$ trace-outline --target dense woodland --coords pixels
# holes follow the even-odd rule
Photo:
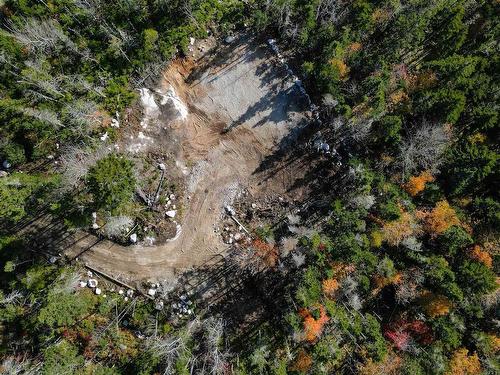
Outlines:
[[[497,277],[500,265],[498,232],[500,225],[498,150],[500,2],[491,0],[0,0],[0,161],[8,161],[8,175],[0,178],[0,369],[7,374],[37,373],[48,374],[337,374],[497,374],[500,370]],[[94,210],[105,210],[120,215],[133,209],[134,178],[130,177],[131,163],[123,157],[93,153],[104,120],[121,113],[137,99],[137,88],[160,71],[170,59],[185,54],[190,37],[205,38],[208,32],[221,37],[243,30],[275,39],[289,55],[319,111],[321,120],[311,124],[336,150],[340,163],[328,158],[317,167],[336,172],[326,188],[317,192],[328,202],[317,210],[317,220],[296,245],[306,250],[280,288],[267,287],[279,272],[270,266],[252,272],[253,283],[279,305],[272,308],[272,317],[242,345],[229,345],[236,340],[217,317],[204,316],[184,324],[172,324],[166,315],[158,314],[147,300],[136,300],[134,310],[126,310],[128,325],[114,326],[115,311],[126,307],[122,299],[102,298],[85,289],[76,291],[77,266],[52,264],[42,254],[31,251],[23,236],[16,235],[16,227],[41,206],[65,218],[67,227],[75,227]],[[60,168],[49,161],[57,154],[67,163],[84,154],[94,161],[84,165]],[[266,239],[283,235],[281,231],[260,231],[263,251],[271,251]],[[288,231],[293,231],[294,218],[289,218]]]

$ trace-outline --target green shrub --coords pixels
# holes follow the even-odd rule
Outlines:
[[[133,169],[133,163],[127,159],[116,154],[112,154],[96,162],[95,166],[90,169],[87,178],[87,183],[90,191],[94,197],[94,201],[97,207],[113,211],[125,204],[131,201],[135,190],[136,182]]]

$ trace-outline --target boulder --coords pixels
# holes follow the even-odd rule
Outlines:
[[[165,215],[168,217],[173,218],[176,216],[176,210],[168,210],[170,211],[166,211]]]

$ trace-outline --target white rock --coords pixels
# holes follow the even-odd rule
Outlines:
[[[195,42],[195,38],[194,37],[190,37],[190,45],[193,45]]]
[[[93,230],[99,229],[99,225],[97,223],[93,223],[92,225],[92,229],[95,229]]]
[[[0,171],[0,178],[8,176],[8,172],[4,171]]]
[[[130,240],[132,243],[136,243],[137,241],[137,235],[138,234],[134,233],[130,235]]]
[[[257,204],[256,203],[252,203],[251,207],[253,208],[251,209],[256,209],[257,208]]]
[[[98,295],[100,295],[102,291],[101,290],[100,288],[96,288],[95,290],[95,294]]]
[[[80,281],[79,283],[79,287],[82,288],[86,286],[88,284],[84,281]]]
[[[118,292],[120,295],[123,295],[124,291],[120,289]]]
[[[94,288],[98,285],[98,281],[95,279],[89,279],[87,283],[88,287],[93,288]]]
[[[241,240],[242,236],[241,233],[236,233],[234,236],[234,240],[237,241]]]
[[[171,217],[169,218],[174,218],[176,215],[176,210],[170,210],[165,212],[166,216]]]
[[[150,288],[147,293],[151,296],[154,297],[156,293],[156,289]]]
[[[128,297],[124,297],[124,301],[127,302],[128,301]]]
[[[127,290],[126,294],[128,297],[132,297],[134,293],[134,291],[130,289],[128,290]]]
[[[169,198],[170,200],[174,200],[176,198],[174,194],[170,194]]]
[[[93,220],[96,220],[97,216],[97,213],[96,212],[92,212],[92,216]]]
[[[166,168],[165,164],[164,163],[160,163],[158,166],[159,169],[161,170],[165,170]]]
[[[105,141],[107,140],[109,136],[107,132],[105,132],[100,138],[101,141]]]
[[[111,121],[111,127],[117,128],[121,127],[119,125],[119,121],[117,119],[113,118]]]
[[[89,270],[88,272],[87,270],[87,275],[88,277],[92,277],[93,276],[93,272]]]

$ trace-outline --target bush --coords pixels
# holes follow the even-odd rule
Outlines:
[[[474,242],[471,237],[462,227],[456,226],[452,226],[437,238],[440,245],[441,249],[444,254],[448,256],[452,256],[456,254],[460,250],[464,249],[469,246]]]
[[[4,145],[0,148],[0,160],[7,160],[12,166],[16,166],[22,164],[26,162],[26,158],[25,151],[23,147],[17,143],[9,141],[10,142]]]
[[[87,181],[88,186],[94,198],[94,202],[99,208],[103,208],[112,211],[129,202],[132,198],[135,190],[136,180],[133,171],[133,163],[126,159],[115,154],[112,154],[96,162],[96,165],[89,170]]]
[[[482,263],[474,261],[466,260],[460,267],[458,272],[461,283],[464,289],[467,289],[475,293],[482,294],[495,290],[496,286],[496,278],[494,273]]]

